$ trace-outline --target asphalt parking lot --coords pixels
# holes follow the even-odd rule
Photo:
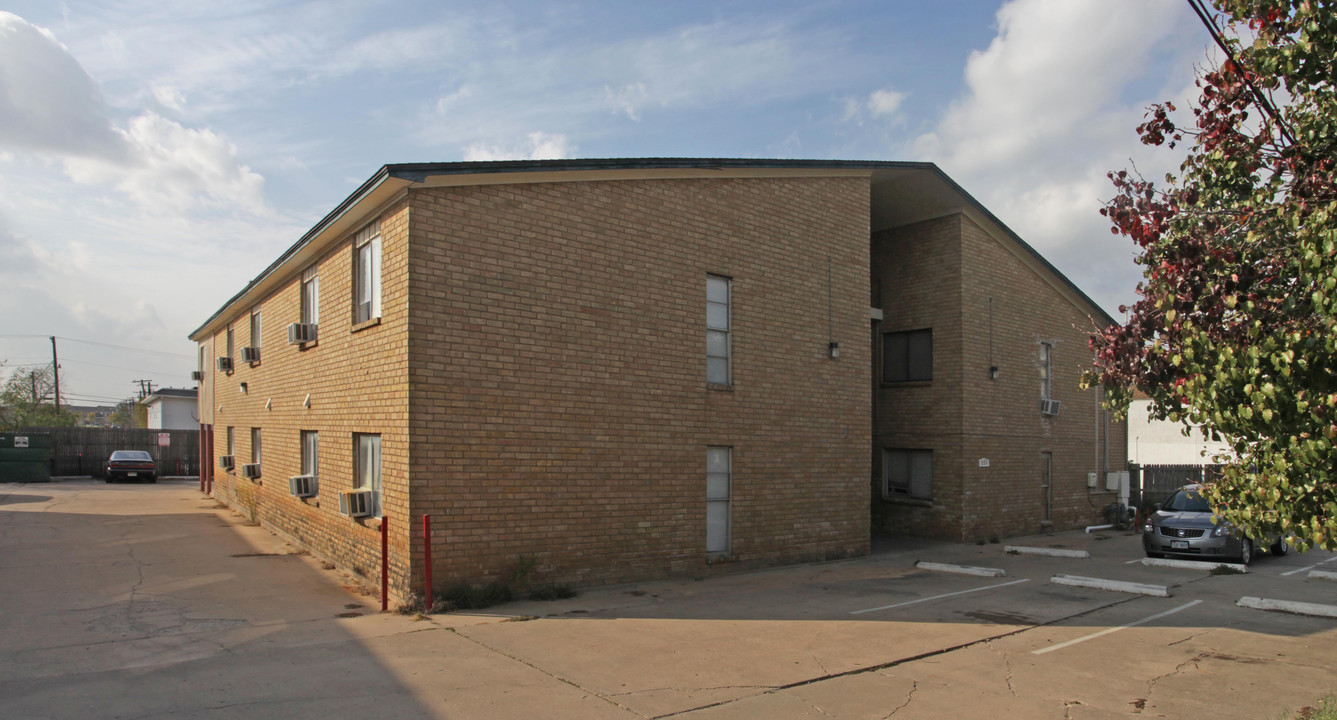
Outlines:
[[[77,481],[0,487],[0,684],[0,718],[352,717],[719,718],[1165,717],[1264,718],[1302,707],[1337,689],[1337,618],[1257,610],[1237,604],[1245,597],[1337,606],[1337,583],[1320,575],[1337,569],[1337,555],[1320,552],[1258,557],[1247,574],[1212,574],[1200,569],[1143,566],[1137,535],[1112,531],[1017,538],[982,546],[903,540],[880,542],[872,557],[729,576],[589,589],[567,601],[514,603],[476,614],[438,614],[425,619],[376,612],[376,601],[357,593],[351,580],[214,503],[187,481],[121,487]],[[1167,598],[1054,583],[1062,575],[1166,588]],[[1000,576],[966,575],[916,567],[918,561],[996,569]],[[1007,546],[1086,551],[1089,559],[1010,554]]]

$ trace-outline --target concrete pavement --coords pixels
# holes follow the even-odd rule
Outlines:
[[[1068,534],[1009,540],[1012,544],[1088,551],[1090,559],[1008,555],[1000,545],[974,546],[905,541],[871,557],[726,577],[591,589],[568,601],[512,603],[484,613],[412,616],[378,613],[375,599],[358,593],[355,579],[332,570],[203,496],[189,481],[126,486],[77,481],[0,488],[0,718],[659,718],[940,718],[1269,717],[1314,701],[1334,688],[1337,621],[1239,608],[1234,602],[1245,595],[1305,602],[1337,602],[1333,583],[1307,579],[1308,567],[1337,568],[1330,554],[1259,558],[1249,575],[1209,575],[1193,569],[1143,567],[1137,537],[1124,533]],[[1142,597],[1049,583],[1056,573],[1171,586],[1171,598]],[[916,560],[1002,568],[1007,577],[976,577],[917,570]]]

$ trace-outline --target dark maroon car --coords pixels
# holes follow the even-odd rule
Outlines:
[[[145,451],[122,450],[113,452],[108,461],[105,480],[109,483],[122,480],[144,480],[151,483],[156,482],[156,465],[151,455]]]

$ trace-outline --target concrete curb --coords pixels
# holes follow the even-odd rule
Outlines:
[[[1013,546],[1009,545],[1004,547],[1004,551],[1009,554],[1031,555],[1055,557],[1070,558],[1090,558],[1090,553],[1086,551],[1024,546]]]
[[[1324,571],[1318,570],[1313,570],[1307,575],[1307,579],[1315,579],[1322,580],[1337,581],[1337,572]]]
[[[1110,591],[1145,595],[1157,597],[1171,597],[1168,586],[1147,584],[1067,575],[1053,575],[1050,582],[1055,584],[1079,587],[1085,587]]]
[[[1237,601],[1236,606],[1261,610],[1276,611],[1294,614],[1320,617],[1337,618],[1337,606],[1298,602],[1245,596]]]
[[[1006,572],[1001,569],[970,566],[920,561],[914,565],[920,569],[977,576],[994,577],[1006,577]]]
[[[1152,567],[1167,567],[1198,570],[1209,572],[1218,568],[1225,568],[1243,574],[1249,573],[1248,566],[1238,563],[1227,563],[1205,562],[1186,560],[1151,558],[1145,558],[1141,560],[1141,565]]]

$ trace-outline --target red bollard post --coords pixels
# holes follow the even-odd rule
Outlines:
[[[431,532],[430,515],[425,513],[422,518],[424,551],[424,569],[425,573],[424,592],[425,612],[430,614],[434,608],[432,576]]]
[[[381,571],[381,611],[385,613],[388,609],[388,516],[381,517],[381,552],[382,556]]]

